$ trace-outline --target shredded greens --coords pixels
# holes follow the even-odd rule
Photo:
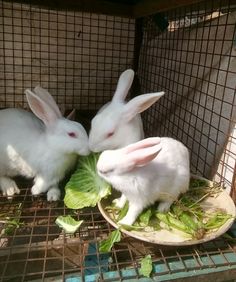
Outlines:
[[[140,230],[140,229],[152,231],[156,230],[165,229],[170,230],[179,234],[186,238],[199,240],[205,237],[205,235],[217,230],[230,219],[233,217],[224,210],[219,208],[214,208],[204,209],[201,203],[208,197],[216,197],[223,189],[216,183],[210,186],[207,181],[196,179],[191,179],[190,185],[190,189],[176,201],[172,205],[169,212],[165,213],[161,213],[157,211],[158,203],[144,210],[139,216],[135,223],[131,226],[126,226],[122,225],[122,227],[128,230]],[[128,204],[126,203],[125,207],[120,210],[112,206],[106,208],[111,211],[115,221],[119,221],[122,215],[123,218],[127,212],[128,208],[127,209]]]
[[[11,202],[11,206],[6,211],[4,210],[0,212],[0,237],[4,235],[12,235],[16,229],[24,225],[24,223],[22,222],[20,222],[20,218],[22,210],[22,205],[21,203],[17,204],[12,204]]]
[[[65,195],[64,202],[67,207],[73,209],[80,209],[86,207],[93,207],[104,197],[105,197],[111,193],[111,186],[106,182],[102,179],[99,176],[96,172],[96,165],[99,155],[100,154],[91,154],[88,156],[80,157],[77,169],[70,179],[65,188]]]
[[[218,229],[232,217],[225,210],[217,208],[211,209],[204,209],[201,204],[207,197],[216,197],[223,189],[216,183],[209,185],[208,181],[196,179],[191,179],[190,184],[190,189],[177,200],[172,205],[169,212],[165,213],[159,213],[157,203],[143,211],[132,226],[128,226],[122,225],[122,228],[129,230],[137,230],[154,231],[162,229],[167,229],[182,235],[190,240],[194,239],[198,240],[203,238],[209,233]],[[86,207],[94,207],[103,198],[111,194],[111,187],[107,182],[100,178],[96,171],[96,166],[99,154],[94,154],[84,157],[80,157],[77,169],[65,187],[66,194],[64,200],[66,207],[73,209],[80,209]],[[119,242],[122,236],[119,229],[112,232],[107,239],[101,242],[99,248],[100,252],[109,252],[115,242]],[[125,216],[128,210],[128,201],[121,210],[113,205],[105,207],[112,216],[114,221],[118,222]],[[70,224],[59,218],[56,222],[68,232],[75,232],[76,228],[76,223]]]

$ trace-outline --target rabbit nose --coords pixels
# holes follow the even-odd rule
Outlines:
[[[80,152],[80,155],[86,156],[90,154],[90,151],[88,147],[87,148],[83,148]]]
[[[91,152],[98,153],[102,151],[100,150],[98,150],[100,149],[95,146],[90,144],[89,143],[89,148]]]

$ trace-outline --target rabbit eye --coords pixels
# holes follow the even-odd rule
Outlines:
[[[113,132],[109,132],[107,135],[107,138],[109,138],[113,136],[114,134],[114,130]]]
[[[99,172],[105,175],[110,173],[114,170],[112,169],[106,170],[100,169]]]
[[[69,136],[73,138],[76,138],[76,134],[73,132],[69,132],[68,135]]]

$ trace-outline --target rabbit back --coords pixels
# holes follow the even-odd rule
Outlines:
[[[177,198],[179,194],[187,191],[189,184],[190,173],[189,164],[189,153],[187,148],[180,142],[171,138],[164,137],[160,139],[162,148],[158,155],[151,162],[144,166],[135,168],[129,173],[126,174],[130,179],[131,182],[135,183],[135,181],[138,188],[137,194],[141,193],[146,200],[147,198],[149,203],[153,202],[157,199],[164,198],[169,196],[175,198]]]
[[[28,147],[32,148],[32,146],[35,146],[39,139],[41,134],[44,130],[43,123],[31,113],[24,110],[18,109],[5,109],[0,111],[0,156],[1,154],[0,163],[0,175],[6,175],[10,176],[23,175],[29,177],[33,177],[36,173],[30,164],[29,166],[29,162],[23,161],[25,159],[30,160],[32,154]]]

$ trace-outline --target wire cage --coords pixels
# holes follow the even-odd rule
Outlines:
[[[231,0],[225,1],[212,1],[198,1],[190,5],[163,10],[136,18],[131,16],[111,15],[50,6],[50,1],[41,6],[33,1],[0,1],[0,108],[14,107],[27,108],[24,90],[40,85],[50,90],[61,109],[65,111],[76,108],[78,120],[89,129],[90,119],[101,106],[110,100],[115,89],[120,72],[132,66],[136,73],[135,81],[130,96],[162,90],[166,92],[162,99],[143,114],[144,127],[147,136],[170,136],[180,140],[188,147],[191,154],[192,172],[217,181],[224,185],[235,199],[236,143],[235,95],[236,53],[235,33],[236,11],[236,2]],[[3,230],[4,222],[0,222],[0,281],[136,281],[144,277],[140,272],[140,259],[147,254],[151,254],[153,263],[153,280],[160,281],[199,279],[207,281],[224,281],[236,279],[236,232],[234,225],[229,232],[231,238],[221,237],[206,243],[185,247],[169,247],[145,243],[122,234],[122,241],[114,246],[109,254],[100,254],[97,246],[113,229],[101,215],[97,208],[89,208],[73,212],[84,223],[74,235],[65,234],[54,222],[59,215],[71,214],[62,201],[51,203],[47,202],[44,196],[33,197],[30,191],[31,181],[19,178],[17,181],[22,191],[10,201],[0,196],[1,215],[8,214],[10,225]],[[135,4],[139,1],[129,1]],[[124,5],[124,0],[119,5]]]

